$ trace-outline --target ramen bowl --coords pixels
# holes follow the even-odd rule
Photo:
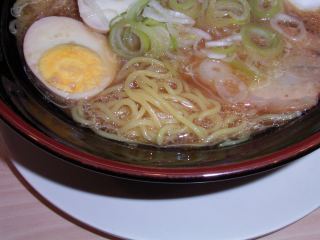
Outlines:
[[[132,143],[126,143],[103,138],[90,130],[75,123],[63,110],[52,103],[37,90],[28,79],[25,70],[26,66],[18,51],[15,37],[9,31],[8,27],[11,20],[10,11],[13,1],[3,0],[1,4],[1,48],[0,65],[1,69],[0,92],[0,118],[23,136],[50,153],[66,161],[85,168],[114,176],[146,181],[163,182],[201,182],[223,180],[244,176],[268,170],[284,165],[317,148],[320,142],[320,107],[315,107],[300,117],[283,126],[270,129],[262,133],[257,134],[248,141],[231,146],[220,147],[210,146],[195,147],[190,146],[172,147],[158,147]]]

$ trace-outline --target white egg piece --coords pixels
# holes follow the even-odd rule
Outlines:
[[[67,17],[45,17],[33,23],[26,33],[23,45],[23,50],[25,59],[28,66],[32,72],[43,85],[53,93],[58,96],[68,100],[77,100],[91,97],[99,93],[112,83],[118,69],[118,60],[109,47],[105,36],[93,31],[81,22]]]
[[[315,11],[320,10],[320,0],[286,0],[289,2],[298,9],[304,11]]]
[[[112,19],[124,12],[126,12],[130,5],[136,2],[136,0],[78,0],[78,4],[80,15],[84,22],[89,26],[97,31],[105,33],[109,31],[110,27],[110,23]]]

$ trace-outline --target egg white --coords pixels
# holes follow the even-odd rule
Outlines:
[[[287,0],[298,9],[304,11],[315,11],[320,10],[320,0]]]
[[[66,99],[74,100],[91,97],[97,94],[103,90],[112,82],[117,70],[117,59],[108,46],[107,41],[104,35],[95,32],[91,30],[85,25],[83,23],[68,17],[46,17],[35,22],[28,30],[25,36],[23,47],[24,56],[27,64],[35,76],[50,90],[55,94]],[[42,78],[38,64],[41,58],[48,50],[63,44],[76,44],[87,48],[98,54],[106,68],[105,74],[102,79],[99,85],[94,88],[84,92],[78,93],[71,93],[56,88],[45,81]]]
[[[78,0],[78,4],[80,15],[84,22],[89,26],[97,31],[105,33],[109,31],[110,21],[117,16],[126,11],[130,5],[137,1],[135,0]]]

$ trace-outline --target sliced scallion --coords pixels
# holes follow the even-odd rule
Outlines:
[[[253,54],[266,58],[274,58],[278,56],[283,52],[284,46],[283,40],[279,34],[271,29],[267,27],[254,24],[249,24],[242,27],[241,33],[242,37],[242,41],[244,46],[247,50]]]
[[[232,25],[244,25],[250,21],[250,6],[246,0],[218,0],[209,2],[208,7],[206,11],[206,17],[207,25],[215,27],[224,27]]]
[[[111,28],[109,37],[111,45],[114,51],[121,56],[126,58],[130,58],[144,55],[150,48],[150,40],[145,33],[134,26],[136,24],[133,22],[129,22],[125,20],[121,20],[123,21],[116,22]],[[135,41],[137,43],[132,43]]]
[[[268,20],[275,16],[276,15],[281,11],[283,7],[282,0],[249,0],[249,2],[251,6],[253,15],[258,19],[263,20]]]
[[[128,20],[124,19],[123,20],[116,22],[111,28],[109,37],[111,45],[114,51],[121,56],[125,58],[131,58],[140,56],[144,56],[147,53],[154,57],[158,57],[165,54],[172,46],[172,41],[170,35],[165,26],[166,25],[161,24],[152,26],[148,26],[142,22],[126,21]]]
[[[145,7],[149,2],[151,0],[139,0],[133,4],[129,7],[127,12],[126,13],[126,19],[133,21],[136,20],[140,17],[142,12]]]
[[[168,3],[169,8],[170,8],[173,10],[181,12],[193,18],[197,18],[199,16],[201,8],[202,7],[198,0],[169,0]]]

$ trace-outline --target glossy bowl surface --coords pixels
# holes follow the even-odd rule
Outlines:
[[[9,23],[12,19],[10,15],[10,9],[14,0],[2,0],[0,18],[0,41],[1,46],[0,63],[1,72],[0,87],[0,117],[17,131],[47,151],[68,161],[90,169],[117,176],[148,181],[175,182],[201,182],[228,179],[255,173],[274,168],[287,163],[316,148],[320,143],[320,108],[316,107],[303,116],[280,128],[271,129],[264,133],[256,136],[244,143],[229,147],[219,148],[215,147],[185,148],[159,148],[141,145],[127,144],[103,138],[73,122],[68,115],[41,95],[28,79],[25,70],[25,64],[19,53],[14,36],[9,33]]]

